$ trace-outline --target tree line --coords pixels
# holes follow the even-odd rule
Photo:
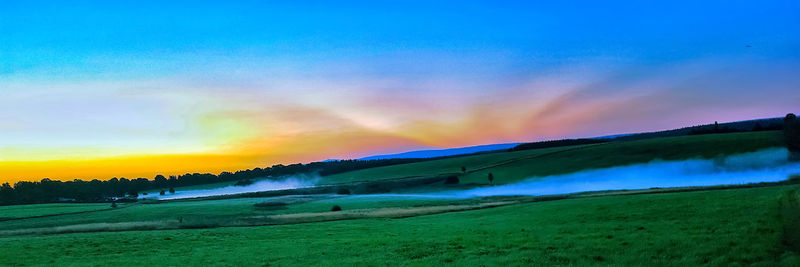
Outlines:
[[[780,130],[784,127],[782,124],[774,122],[766,124],[764,124],[757,122],[751,127],[753,128],[734,127],[727,125],[720,125],[717,121],[712,125],[696,126],[691,129],[689,135],[697,135],[710,134],[725,133],[748,132],[769,131]]]
[[[762,131],[782,130],[784,122],[784,117],[771,118],[723,123],[714,122],[714,124],[698,125],[669,130],[630,134],[613,138],[614,141],[629,141],[649,139],[653,138],[670,137],[690,135],[697,135],[723,133]]]
[[[26,204],[60,202],[107,202],[127,197],[132,200],[144,191],[172,190],[176,187],[226,182],[248,181],[258,178],[278,180],[291,175],[314,173],[322,176],[369,168],[472,155],[576,145],[594,144],[615,141],[625,141],[659,137],[746,131],[784,130],[785,142],[791,153],[790,159],[800,162],[800,120],[793,114],[789,114],[784,118],[780,118],[688,127],[675,130],[637,134],[607,139],[569,139],[524,143],[507,150],[488,151],[469,154],[427,158],[409,158],[362,160],[343,160],[316,162],[306,164],[276,165],[264,168],[257,168],[232,172],[223,172],[219,174],[201,173],[190,173],[167,177],[159,174],[152,179],[142,178],[129,179],[125,178],[114,178],[107,180],[96,180],[86,181],[78,179],[70,181],[59,181],[45,178],[39,181],[21,181],[14,184],[5,183],[0,186],[0,205]]]
[[[130,179],[124,178],[114,178],[107,180],[100,180],[96,179],[89,181],[77,179],[69,181],[50,180],[46,178],[39,181],[20,181],[13,184],[5,183],[0,186],[0,205],[28,204],[60,202],[100,202],[119,201],[132,200],[144,191],[172,189],[176,187],[215,183],[220,182],[231,182],[263,178],[277,180],[287,176],[302,174],[311,174],[328,175],[361,169],[407,163],[417,162],[431,159],[381,159],[379,160],[342,160],[285,165],[280,164],[264,168],[257,168],[232,172],[223,172],[219,174],[203,173],[190,173],[172,176],[156,175],[153,179],[141,178]]]

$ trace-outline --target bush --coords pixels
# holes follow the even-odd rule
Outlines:
[[[343,209],[340,206],[336,205],[334,205],[331,210],[331,211],[335,212],[336,211],[340,211]]]
[[[117,208],[118,206],[116,202],[112,202],[111,204],[111,208]]]
[[[165,195],[165,190],[161,190],[160,193],[160,195],[163,195],[161,196]]]

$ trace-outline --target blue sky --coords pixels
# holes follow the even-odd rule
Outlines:
[[[557,65],[589,60],[620,64],[660,64],[703,57],[734,57],[749,55],[773,59],[796,60],[800,35],[799,4],[795,1],[681,1],[630,3],[626,1],[537,3],[525,2],[498,2],[430,3],[425,1],[394,3],[351,2],[345,3],[320,1],[312,4],[294,4],[253,1],[231,1],[224,4],[200,1],[165,4],[157,1],[132,1],[128,3],[79,1],[68,5],[45,1],[5,1],[0,15],[2,62],[0,73],[22,75],[30,73],[48,75],[58,74],[88,78],[95,76],[139,77],[184,74],[206,68],[231,68],[280,64],[285,61],[352,61],[372,69],[374,74],[429,75],[431,71],[454,75],[466,75],[487,71],[496,75],[528,74]],[[431,57],[437,60],[435,66],[419,66],[419,61]],[[298,67],[325,68],[329,66],[303,66],[300,62]]]
[[[575,1],[521,2],[509,1],[457,2],[404,1],[391,3],[324,1],[307,2],[235,1],[216,2],[98,1],[2,1],[0,7],[0,171],[23,177],[41,177],[41,161],[108,160],[122,164],[132,156],[146,168],[146,157],[187,157],[185,166],[130,170],[129,175],[192,171],[209,164],[208,157],[226,157],[205,171],[231,170],[282,163],[340,158],[355,158],[378,153],[395,153],[414,149],[451,147],[661,130],[705,123],[781,116],[800,107],[800,2],[796,1]],[[88,168],[69,173],[97,177],[110,174]]]

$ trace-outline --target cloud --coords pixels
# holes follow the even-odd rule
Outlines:
[[[770,62],[759,59],[729,59],[710,58],[662,65],[589,64],[561,65],[545,71],[501,79],[507,76],[458,79],[454,77],[405,77],[365,75],[333,76],[318,72],[305,78],[302,70],[293,69],[280,71],[283,75],[261,74],[264,68],[234,75],[242,80],[192,79],[177,77],[150,80],[74,82],[57,81],[39,82],[2,81],[10,90],[1,101],[0,118],[12,118],[0,124],[0,149],[4,161],[29,162],[83,160],[103,160],[112,158],[179,154],[188,159],[210,155],[224,155],[238,160],[201,169],[215,172],[283,163],[364,156],[375,153],[391,153],[423,148],[464,146],[493,143],[594,136],[630,132],[667,129],[702,123],[779,116],[800,104],[791,92],[798,91],[793,62]],[[145,175],[147,166],[110,169],[106,176]],[[176,172],[191,172],[205,161],[201,160],[168,170]],[[102,178],[100,172],[76,172],[61,174],[54,170],[50,177],[84,174]],[[37,178],[44,173],[21,167],[29,172],[15,171],[21,177]],[[150,169],[148,177],[158,173]]]

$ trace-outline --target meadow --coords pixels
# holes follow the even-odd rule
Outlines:
[[[493,173],[496,184],[512,183],[530,177],[568,173],[581,170],[648,162],[656,159],[665,160],[679,160],[693,158],[712,158],[718,156],[757,151],[764,148],[782,146],[782,134],[778,131],[701,135],[660,138],[623,142],[614,142],[598,144],[484,154],[398,165],[373,168],[322,177],[322,183],[331,184],[357,181],[389,179],[416,176],[428,176],[442,174],[460,174],[462,166],[466,168],[466,175],[461,178],[462,183],[488,184],[487,176],[489,172]]]
[[[50,204],[17,205],[7,206],[0,206],[0,221],[5,220],[32,217],[50,216],[71,213],[80,213],[99,210],[110,209],[109,205],[105,203],[73,204],[67,203],[54,203]]]
[[[473,188],[493,188],[485,178],[490,171],[496,178],[494,185],[510,184],[528,178],[662,160],[709,158],[754,151],[781,145],[780,132],[756,132],[676,137],[474,155],[360,170],[320,178],[321,184],[338,184],[440,175],[458,175],[460,185],[433,184],[419,188],[398,188],[390,194],[354,195],[325,194],[195,200],[141,200],[111,208],[107,203],[77,204],[43,204],[0,207],[0,265],[119,265],[126,266],[147,264],[240,266],[245,265],[435,265],[446,264],[469,265],[696,265],[800,265],[800,186],[796,183],[769,183],[761,185],[630,190],[546,196],[440,197],[424,193]],[[343,211],[330,211],[336,205]]]
[[[446,264],[471,265],[524,265],[537,264],[570,265],[604,264],[625,265],[663,265],[672,266],[709,264],[718,266],[755,265],[770,266],[781,264],[788,266],[800,263],[797,252],[790,247],[787,239],[797,229],[798,203],[798,185],[773,187],[675,193],[596,197],[520,204],[476,210],[397,219],[363,219],[273,226],[88,233],[1,237],[3,248],[0,253],[3,265],[92,265],[101,261],[106,265],[130,265],[154,264],[171,266],[180,265],[291,265],[301,264],[432,265]]]

